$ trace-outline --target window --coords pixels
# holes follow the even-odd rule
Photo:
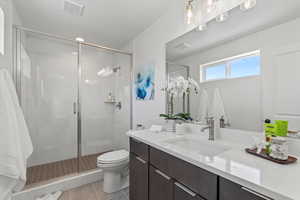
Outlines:
[[[0,6],[0,54],[4,55],[4,24],[5,26],[4,19],[4,13],[2,8]]]
[[[206,64],[200,66],[200,72],[201,82],[206,81],[225,79],[236,78],[251,76],[259,75],[260,73],[260,51],[256,51],[252,52],[224,59]]]

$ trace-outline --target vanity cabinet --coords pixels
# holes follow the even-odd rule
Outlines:
[[[175,182],[174,185],[174,198],[172,199],[177,200],[206,200],[202,198],[194,192],[189,189],[183,185],[177,182]]]
[[[149,200],[173,200],[173,179],[159,170],[151,166],[150,165],[149,176]]]
[[[148,200],[148,188],[149,178],[148,174],[149,168],[148,162],[147,162],[133,153],[130,153],[130,185],[129,192],[130,200]]]
[[[217,196],[218,176],[189,163],[179,159],[172,157],[170,161],[170,166],[172,166],[171,170],[170,171],[171,176],[179,182],[183,184],[206,199],[209,200],[217,200]]]
[[[149,149],[148,145],[145,144],[139,141],[132,138],[130,140],[130,153],[132,153],[138,156],[144,160],[147,161],[149,160]]]
[[[239,185],[219,176],[183,160],[138,141],[131,138],[130,143],[130,200],[272,200],[272,199]]]
[[[150,147],[150,164],[154,166],[165,173],[169,174],[173,178],[208,200],[217,200],[217,194],[218,176],[191,164],[152,147]]]
[[[148,159],[149,152],[148,145],[145,144],[141,142],[131,138],[130,141],[130,164],[129,168],[130,172],[130,183],[129,194],[130,200],[148,200],[149,194],[149,162],[148,164],[149,157]]]
[[[220,176],[219,185],[219,200],[231,200],[235,199],[250,200],[272,200],[271,198],[267,197],[249,189],[234,183],[228,180],[221,177]]]

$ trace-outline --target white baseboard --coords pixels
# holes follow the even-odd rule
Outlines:
[[[69,177],[47,184],[32,188],[22,191],[18,193],[14,194],[12,200],[35,200],[39,197],[43,195],[57,191],[64,191],[72,189],[80,186],[99,181],[103,179],[103,175],[102,170],[98,169],[100,170],[95,170],[90,172],[79,174],[76,176]]]

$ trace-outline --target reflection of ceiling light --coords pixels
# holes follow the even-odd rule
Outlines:
[[[256,6],[257,1],[255,0],[247,0],[241,4],[240,7],[241,10],[244,11],[248,10]]]
[[[227,20],[229,16],[229,13],[227,12],[225,12],[216,17],[216,21],[219,22],[223,22]]]
[[[215,8],[216,4],[216,0],[207,0],[207,10],[206,8],[207,12],[207,13],[211,13],[214,8]]]
[[[78,54],[79,53],[75,51],[71,53],[73,54],[71,55],[77,56]]]
[[[193,16],[193,8],[192,4],[193,0],[189,0],[188,3],[187,7],[186,8],[187,22],[187,24],[191,24]]]
[[[75,40],[78,42],[84,42],[84,39],[80,37],[77,37]]]

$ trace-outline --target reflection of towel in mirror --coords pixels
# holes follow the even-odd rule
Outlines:
[[[208,115],[208,108],[209,104],[208,95],[206,89],[203,89],[200,95],[200,102],[198,111],[197,120],[199,120],[201,122],[206,122]]]
[[[26,170],[27,160],[32,153],[33,149],[32,144],[21,108],[19,104],[16,92],[11,76],[7,70],[1,69],[0,73],[0,131],[1,129],[0,136],[1,136],[0,143],[0,191],[7,191],[4,193],[0,194],[0,199],[2,200],[10,199],[8,192],[10,193],[21,190],[25,184],[26,180]],[[8,184],[3,184],[3,179],[5,179]]]
[[[210,116],[215,117],[213,118],[217,121],[219,121],[223,115],[223,119],[224,117],[225,122],[229,122],[228,121],[227,115],[226,115],[224,106],[222,98],[220,92],[219,88],[216,88],[214,91],[214,93]]]

